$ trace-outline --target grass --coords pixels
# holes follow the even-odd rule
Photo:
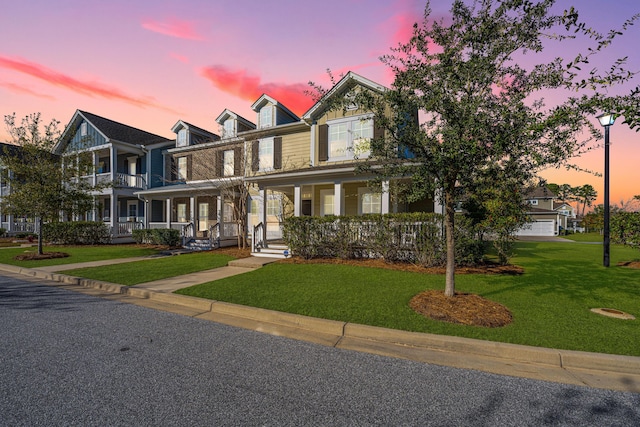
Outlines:
[[[574,241],[579,242],[603,243],[603,236],[599,233],[594,232],[592,233],[576,233],[565,236],[560,236],[560,237]]]
[[[158,249],[142,247],[134,245],[105,245],[103,246],[46,246],[43,252],[64,252],[69,254],[69,257],[44,260],[22,261],[14,260],[13,257],[26,252],[36,252],[37,248],[12,248],[0,249],[0,264],[18,265],[27,268],[35,268],[45,266],[60,265],[101,260],[145,256],[158,253]]]
[[[517,256],[511,261],[525,268],[525,274],[518,276],[460,275],[456,276],[457,291],[475,293],[508,306],[515,319],[509,326],[492,329],[451,324],[430,320],[412,311],[408,305],[411,298],[425,289],[444,289],[444,276],[340,265],[294,264],[275,263],[248,273],[180,290],[176,293],[316,317],[398,329],[562,349],[640,356],[640,274],[640,270],[614,266],[618,262],[637,258],[637,251],[616,245],[612,246],[612,268],[601,267],[602,247],[598,245],[546,242],[519,242],[517,246]],[[605,317],[592,313],[589,309],[597,307],[614,308],[633,314],[638,320],[628,321]]]
[[[234,258],[228,255],[204,252],[185,255],[166,257],[99,267],[84,268],[62,271],[65,274],[126,285],[133,285],[177,276],[224,266]]]

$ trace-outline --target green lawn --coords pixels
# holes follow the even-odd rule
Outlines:
[[[506,327],[492,329],[451,324],[429,320],[413,312],[408,305],[410,299],[424,289],[444,289],[444,276],[340,265],[294,264],[275,263],[248,273],[181,290],[176,293],[323,318],[405,330],[458,336],[545,347],[640,356],[640,270],[614,266],[618,262],[638,258],[638,252],[618,245],[612,246],[612,268],[602,268],[602,246],[578,243],[520,242],[517,246],[517,256],[511,261],[525,268],[525,275],[515,276],[457,275],[457,291],[477,293],[507,306],[514,315],[514,322]],[[615,308],[632,314],[639,319],[631,321],[608,318],[592,313],[589,309],[597,307]]]
[[[132,285],[191,273],[225,266],[234,258],[230,256],[213,252],[197,253],[165,257],[148,260],[97,267],[85,268],[61,271],[65,274],[126,285]]]
[[[602,234],[598,233],[575,233],[565,236],[560,236],[560,237],[579,242],[586,242],[603,243],[603,238]]]
[[[36,268],[42,266],[60,265],[109,259],[134,257],[150,255],[158,253],[158,249],[140,247],[135,245],[106,245],[102,246],[46,246],[43,252],[64,252],[69,254],[69,257],[46,260],[30,261],[19,261],[12,259],[17,255],[27,252],[36,252],[37,248],[33,247],[29,248],[12,248],[0,249],[0,264],[5,264],[16,265],[28,268]]]

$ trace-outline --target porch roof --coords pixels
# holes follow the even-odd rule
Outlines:
[[[154,196],[169,196],[182,195],[197,192],[201,193],[205,191],[215,192],[221,189],[240,181],[240,179],[234,180],[224,179],[226,180],[215,180],[180,184],[157,187],[145,190],[134,192],[134,195],[145,197]]]

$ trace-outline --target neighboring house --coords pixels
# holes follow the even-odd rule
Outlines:
[[[94,161],[94,170],[92,175],[81,177],[96,183],[108,183],[105,188],[94,193],[95,209],[82,218],[74,218],[74,220],[88,220],[103,221],[109,224],[113,238],[131,237],[132,230],[144,227],[147,212],[144,201],[139,199],[135,192],[161,185],[164,167],[162,151],[170,146],[175,145],[175,141],[84,111],[77,109],[54,149],[54,153],[70,157],[77,152],[92,152]]]
[[[237,241],[237,220],[234,210],[237,197],[235,189],[241,184],[244,173],[244,140],[236,135],[240,132],[255,128],[255,124],[226,109],[216,120],[223,137],[183,121],[178,121],[171,130],[177,134],[174,144],[163,151],[164,161],[164,178],[162,184],[149,189],[135,192],[136,196],[143,198],[148,207],[147,228],[173,228],[181,230],[185,245],[190,240],[206,239],[215,244],[223,246],[233,244]],[[198,243],[210,247],[207,243]]]
[[[529,206],[527,213],[531,218],[531,222],[527,224],[517,231],[515,235],[522,236],[558,236],[562,231],[573,227],[573,222],[576,217],[575,211],[573,207],[565,202],[558,201],[555,193],[554,193],[545,186],[539,186],[526,195],[527,202]]]

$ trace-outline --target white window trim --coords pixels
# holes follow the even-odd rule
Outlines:
[[[235,168],[235,154],[234,150],[225,150],[223,153],[223,176],[225,177],[234,176]],[[228,157],[230,157],[230,162],[228,162]]]
[[[334,190],[332,189],[321,189],[320,192],[320,216],[334,215],[335,213],[335,197]],[[333,209],[331,212],[325,212],[324,210],[325,206],[324,199],[327,196],[332,196],[334,197],[332,205]]]
[[[231,138],[236,136],[236,132],[235,119],[227,119],[223,124],[222,129],[223,127],[223,137],[226,138]]]
[[[259,117],[260,127],[261,128],[265,128],[272,127],[274,123],[275,110],[273,105],[268,105],[260,109]],[[271,112],[270,113],[270,121],[268,122],[263,121],[263,112],[267,111]]]
[[[353,123],[363,121],[371,121],[373,127],[373,117],[369,114],[366,115],[353,116],[327,121],[327,125],[329,126],[328,135],[329,141],[327,141],[328,147],[329,162],[351,160],[358,158],[368,158],[371,153],[367,151],[366,155],[361,154],[359,155],[354,155],[353,136]],[[344,124],[348,123],[347,134],[347,139],[345,153],[343,156],[331,156],[331,143],[330,138],[332,125],[337,125]]]
[[[188,173],[187,169],[188,167],[188,163],[187,158],[188,157],[184,156],[182,157],[178,157],[176,161],[176,176],[178,180],[182,180],[186,181],[187,179]],[[184,167],[180,167],[182,162],[184,162]]]
[[[274,137],[270,137],[268,138],[260,139],[258,145],[258,151],[259,149],[258,158],[258,166],[259,164],[258,170],[261,172],[266,172],[274,170],[273,163],[274,165]],[[260,154],[260,151],[264,143],[268,142],[272,143],[271,144],[271,160],[270,165],[264,166],[264,163]]]
[[[176,146],[179,147],[183,147],[188,145],[188,132],[186,128],[181,128],[178,132],[176,140]]]
[[[363,203],[362,205],[364,195],[370,194],[377,195],[380,197],[379,204],[379,212],[376,212],[372,214],[377,214],[382,212],[382,194],[378,192],[374,191],[369,188],[365,187],[359,187],[358,190],[358,215],[363,215]]]

